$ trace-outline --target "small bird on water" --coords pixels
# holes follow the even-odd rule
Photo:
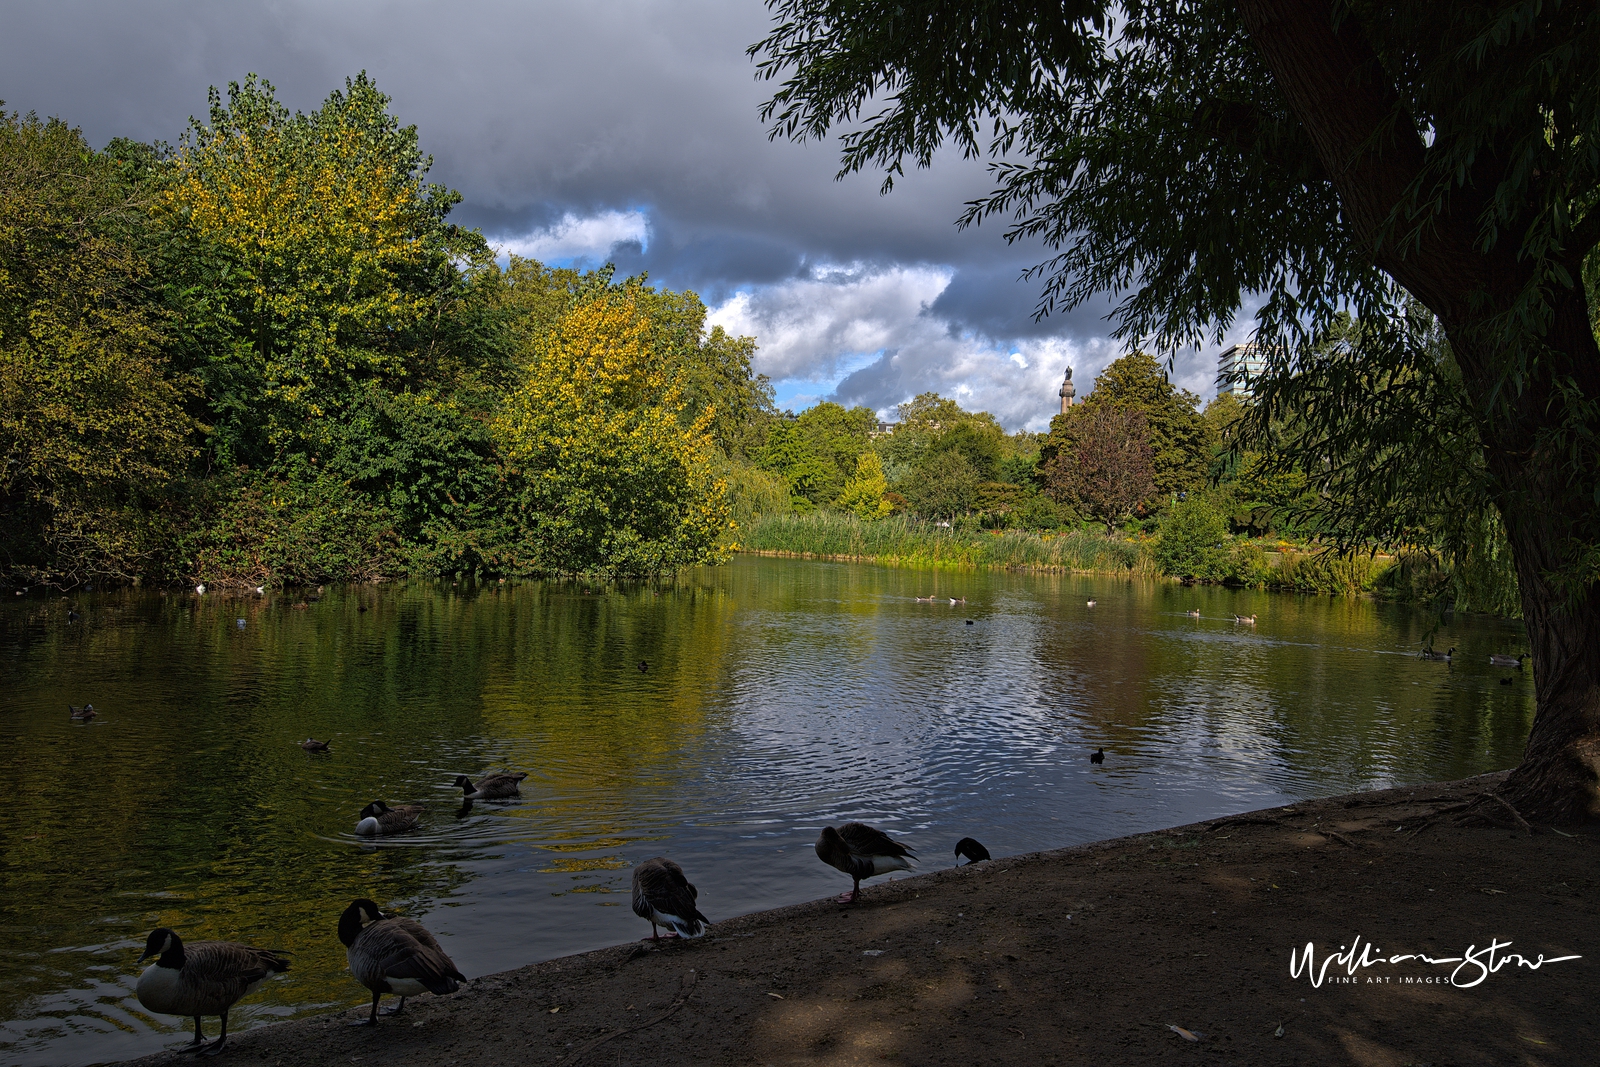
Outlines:
[[[194,1038],[188,1050],[211,1056],[221,1052],[227,1040],[227,1018],[230,1007],[274,974],[289,970],[289,963],[275,950],[260,949],[238,943],[202,941],[185,945],[177,933],[169,928],[157,928],[149,934],[145,949],[137,963],[155,955],[158,960],[143,972],[136,983],[136,995],[143,1008],[156,1013],[194,1018]],[[220,1015],[221,1033],[216,1041],[205,1045],[200,1019],[206,1015]]]
[[[654,857],[643,861],[634,868],[632,880],[632,908],[636,915],[652,922],[652,939],[661,940],[657,926],[668,926],[669,937],[696,938],[702,936],[710,922],[697,908],[697,890],[688,880],[680,865],[664,857]]]
[[[954,854],[967,859],[968,863],[963,865],[971,865],[990,860],[992,857],[986,848],[974,838],[964,837],[955,845]]]
[[[1090,754],[1089,759],[1092,764],[1103,764],[1105,757],[1103,747]]]
[[[370,1017],[351,1025],[376,1025],[380,997],[386,993],[402,997],[399,1005],[383,1014],[403,1014],[406,998],[426,992],[442,995],[455,992],[466,979],[430,932],[413,919],[383,915],[374,901],[356,898],[340,916],[337,936],[346,947],[350,973],[373,993]]]
[[[897,870],[909,870],[915,857],[912,850],[890,838],[880,830],[858,822],[848,822],[837,828],[825,826],[815,845],[816,854],[822,861],[853,878],[853,888],[849,895],[841,895],[841,902],[854,903],[858,897],[861,879]]]
[[[330,752],[330,741],[318,741],[312,738],[308,738],[298,744],[303,750],[309,753],[323,753]]]
[[[644,659],[639,662],[638,668],[641,673],[647,672],[649,668],[648,662]]]

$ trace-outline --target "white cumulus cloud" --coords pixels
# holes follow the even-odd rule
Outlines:
[[[569,213],[547,228],[504,241],[497,246],[497,252],[552,263],[564,263],[583,260],[597,262],[604,261],[617,245],[633,242],[647,248],[649,237],[649,220],[642,210],[619,211],[612,210],[586,216]]]

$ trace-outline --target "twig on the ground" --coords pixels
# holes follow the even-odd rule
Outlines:
[[[1339,843],[1353,849],[1359,848],[1360,846],[1342,833],[1318,829],[1315,831],[1328,839]]]
[[[574,1050],[558,1062],[559,1067],[569,1067],[579,1059],[611,1040],[647,1028],[665,1020],[683,1007],[690,995],[697,978],[697,972],[691,969],[683,978],[679,995],[666,1010],[645,1022],[604,1035]]]
[[[1502,805],[1515,819],[1518,824],[1531,836],[1535,832],[1533,826],[1506,800],[1498,794],[1485,792],[1484,796]]]

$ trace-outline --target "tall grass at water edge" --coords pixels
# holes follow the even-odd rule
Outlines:
[[[1093,571],[1155,576],[1159,573],[1138,544],[1092,532],[1074,531],[1057,534],[1016,531],[993,532],[942,527],[901,517],[866,522],[845,513],[765,515],[752,523],[742,547],[748,551],[837,559],[868,560],[890,566],[971,569],[984,568]]]

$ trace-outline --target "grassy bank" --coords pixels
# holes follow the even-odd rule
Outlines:
[[[863,561],[898,567],[1072,571],[1156,578],[1165,577],[1155,560],[1152,539],[1131,540],[1094,531],[990,531],[958,527],[944,527],[901,517],[866,522],[846,513],[764,515],[751,521],[741,545],[744,551],[809,558]],[[1249,540],[1235,540],[1227,545],[1218,580],[1239,587],[1332,596],[1365,596],[1408,601],[1429,599],[1450,576],[1432,555],[1401,557],[1366,554],[1341,555]]]

